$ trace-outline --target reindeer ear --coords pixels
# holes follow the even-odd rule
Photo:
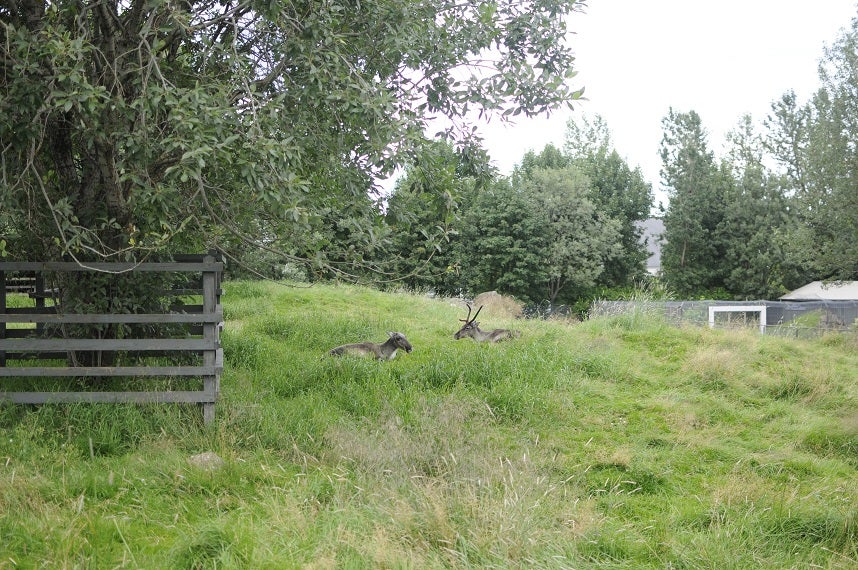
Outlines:
[[[388,337],[393,337],[396,333],[397,332],[393,332],[389,331],[386,333],[390,336]]]

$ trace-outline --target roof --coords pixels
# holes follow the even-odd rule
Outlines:
[[[657,273],[660,268],[661,262],[661,246],[660,242],[661,236],[664,232],[664,225],[663,220],[656,218],[649,218],[645,220],[636,222],[636,224],[642,231],[641,237],[646,243],[649,255],[647,263],[647,270],[651,273]]]
[[[782,300],[789,301],[850,300],[858,300],[858,281],[836,281],[830,282],[814,281],[779,298]]]

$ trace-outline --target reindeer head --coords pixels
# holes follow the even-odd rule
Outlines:
[[[396,332],[388,332],[390,340],[396,348],[404,350],[408,353],[412,352],[412,346],[407,339],[402,333]]]
[[[468,316],[464,319],[458,319],[465,324],[454,334],[454,339],[458,340],[464,338],[473,336],[475,330],[477,330],[480,324],[475,320],[483,307],[482,304],[472,318],[470,317],[472,308],[469,304],[467,304],[468,310]]]

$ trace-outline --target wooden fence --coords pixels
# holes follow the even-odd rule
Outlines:
[[[85,266],[68,262],[0,262],[0,401],[24,404],[84,402],[135,403],[202,403],[205,423],[213,421],[223,361],[219,338],[223,315],[220,299],[220,288],[223,265],[213,254],[180,256],[170,262],[124,263],[90,263]],[[175,298],[202,298],[202,303],[173,305],[167,312],[120,314],[98,313],[65,313],[62,306],[45,287],[45,276],[50,274],[90,272],[108,273],[143,272],[199,274],[192,286],[164,293]],[[64,378],[134,378],[134,387],[145,388],[147,378],[163,377],[188,379],[200,389],[143,389],[108,391],[61,391],[44,389],[49,379]],[[139,338],[98,338],[98,326],[124,326],[145,325],[147,329],[158,333]],[[114,358],[96,359],[83,365],[74,365],[74,355],[81,352],[99,355],[123,355],[132,365],[114,365]],[[34,307],[10,307],[8,292],[27,293],[34,301]],[[83,329],[93,331],[85,338],[65,338],[61,331],[68,325],[90,325]],[[43,385],[42,390],[8,391],[12,379],[27,379],[32,386]]]

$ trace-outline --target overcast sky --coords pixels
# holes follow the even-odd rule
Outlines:
[[[579,75],[571,81],[575,87],[584,86],[586,100],[573,111],[559,112],[546,119],[519,120],[515,126],[491,124],[480,129],[495,164],[507,175],[527,150],[540,151],[548,142],[562,148],[567,118],[581,113],[602,115],[610,129],[616,150],[634,167],[639,166],[659,199],[664,199],[660,189],[658,148],[662,137],[662,120],[672,106],[677,112],[697,111],[709,135],[710,149],[720,155],[725,134],[736,126],[742,115],[749,114],[759,122],[769,113],[771,103],[792,88],[803,102],[819,85],[817,67],[825,46],[830,45],[858,13],[855,0],[589,0],[585,12],[571,16],[571,42],[576,52]]]

